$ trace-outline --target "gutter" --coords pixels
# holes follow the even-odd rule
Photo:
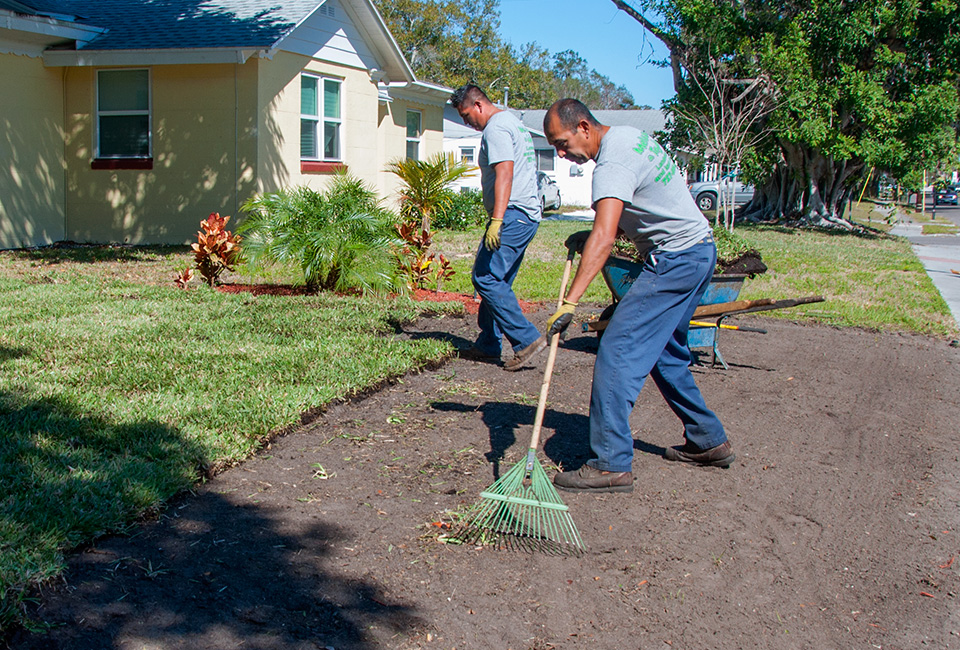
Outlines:
[[[440,85],[427,82],[415,81],[409,82],[396,82],[388,84],[389,91],[399,97],[403,97],[421,103],[439,106],[443,106],[448,103],[449,98],[453,91],[453,89]]]
[[[268,50],[256,48],[168,48],[163,49],[111,50],[46,50],[43,54],[44,65],[51,67],[128,66],[202,64],[245,64],[251,57],[267,55]]]

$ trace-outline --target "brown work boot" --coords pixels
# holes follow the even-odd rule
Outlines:
[[[675,446],[666,449],[665,456],[667,460],[697,464],[703,466],[729,467],[736,457],[728,440],[720,445],[703,451],[688,441],[682,446]]]
[[[580,469],[556,474],[553,480],[556,487],[568,491],[599,492],[632,492],[634,488],[632,472],[610,472],[599,470],[585,463]]]
[[[503,369],[510,371],[514,371],[518,370],[531,360],[548,345],[545,336],[541,336],[526,347],[515,353],[514,357],[509,360],[504,364]]]

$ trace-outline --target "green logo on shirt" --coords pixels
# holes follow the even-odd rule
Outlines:
[[[533,142],[531,134],[525,127],[521,125],[518,128],[523,138],[526,145],[525,156],[528,162],[535,163],[536,156]]]
[[[658,171],[658,175],[654,179],[655,182],[660,182],[665,186],[668,184],[678,170],[676,165],[664,149],[643,131],[637,141],[637,143],[633,150],[642,156],[646,155],[648,161],[652,163],[656,161],[655,165]]]

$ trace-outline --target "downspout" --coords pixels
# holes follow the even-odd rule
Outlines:
[[[63,202],[62,206],[63,214],[63,240],[68,240],[67,221],[68,172],[67,159],[67,139],[68,117],[66,79],[68,68],[62,66],[62,77],[61,99],[63,115],[63,141],[62,158],[61,162],[63,179]]]
[[[239,195],[240,183],[239,178],[240,174],[239,155],[239,98],[238,75],[238,69],[240,64],[236,62],[234,75],[235,89],[235,156],[234,161],[235,171],[234,204],[233,212],[235,225],[239,217],[238,213],[239,209]]]

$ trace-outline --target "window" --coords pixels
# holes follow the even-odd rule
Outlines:
[[[406,113],[406,155],[407,159],[419,160],[420,156],[420,151],[421,123],[422,116],[420,112],[408,110]]]
[[[128,70],[100,70],[97,74],[97,87],[96,158],[149,158],[151,154],[150,75],[147,69]]]
[[[540,149],[536,150],[537,158],[537,169],[541,171],[554,171],[555,167],[555,150],[551,148],[552,149]]]
[[[341,93],[342,81],[303,74],[301,78],[301,158],[310,160],[341,161]]]
[[[461,162],[471,165],[475,165],[475,149],[472,147],[460,147],[460,158]]]

